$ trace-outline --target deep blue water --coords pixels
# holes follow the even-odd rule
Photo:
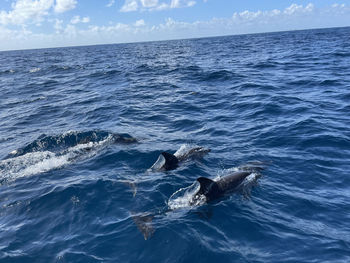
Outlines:
[[[350,28],[339,28],[174,41],[5,52],[0,54],[0,262],[318,262],[350,262]],[[177,190],[191,186],[200,175],[213,178],[249,161],[260,161],[268,164],[248,196],[236,193],[206,205],[170,210],[168,200]],[[162,151],[175,152],[183,145],[200,145],[212,151],[201,159],[190,160],[171,172],[148,171]],[[156,214],[151,223],[154,234],[146,241],[135,223],[135,216]]]

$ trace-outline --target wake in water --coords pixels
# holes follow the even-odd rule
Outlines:
[[[22,148],[15,150],[4,159],[24,155],[28,153],[45,151],[56,152],[61,152],[69,148],[84,145],[88,147],[90,143],[97,144],[105,142],[114,143],[129,143],[136,142],[136,139],[127,134],[117,134],[104,131],[88,131],[84,132],[70,131],[59,135],[55,135],[51,136],[43,134],[37,139]]]
[[[97,154],[102,149],[114,143],[131,143],[136,142],[136,139],[127,134],[116,134],[103,131],[93,131],[81,132],[71,131],[63,134],[51,136],[43,135],[31,143],[10,153],[4,160],[0,161],[0,184],[11,182],[19,178],[45,172],[62,167],[78,160],[89,158]]]

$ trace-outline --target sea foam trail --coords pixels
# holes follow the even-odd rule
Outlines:
[[[24,147],[10,153],[8,157],[0,162],[0,184],[11,182],[19,178],[46,172],[63,167],[77,161],[93,157],[110,144],[117,142],[124,142],[132,141],[133,138],[128,135],[122,135],[103,132],[87,132],[83,133],[75,132],[68,132],[61,135],[53,136],[40,136],[38,139]]]
[[[99,144],[105,141],[111,143],[131,143],[137,141],[128,134],[120,134],[112,133],[105,131],[98,131],[86,131],[82,132],[74,131],[69,131],[62,134],[56,135],[46,135],[44,134],[38,137],[37,139],[23,147],[13,151],[6,157],[9,158],[15,157],[33,152],[46,151],[54,152],[58,153],[63,151],[68,148],[74,147],[80,145],[88,145],[85,147],[89,148],[89,143],[95,143]]]

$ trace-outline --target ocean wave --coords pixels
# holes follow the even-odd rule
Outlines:
[[[13,107],[20,104],[26,104],[33,103],[38,101],[47,99],[47,97],[43,96],[33,96],[30,98],[17,99],[15,100],[5,101],[6,108],[7,107]]]
[[[119,70],[113,69],[108,70],[104,69],[102,70],[100,70],[89,73],[86,77],[97,78],[104,78],[122,74],[123,73]]]
[[[75,154],[74,153],[77,149],[72,149],[66,153],[62,155],[58,155],[52,152],[47,151],[39,152],[34,152],[25,154],[18,157],[11,158],[0,161],[0,184],[9,183],[19,178],[45,172],[62,167],[70,162],[71,158],[73,158]]]
[[[218,71],[206,72],[202,73],[200,76],[201,80],[204,81],[222,81],[235,80],[244,78],[244,76],[240,74],[234,73],[233,71],[223,70],[216,70]]]

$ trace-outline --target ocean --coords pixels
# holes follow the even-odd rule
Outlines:
[[[324,29],[139,43],[0,52],[0,262],[265,262],[350,262],[350,28]],[[222,178],[248,163],[264,164],[264,168],[251,184],[243,185],[244,191],[236,191],[212,202],[188,206],[188,190],[198,188],[197,177]],[[198,158],[191,158],[181,163],[177,169],[166,171],[149,169],[163,151],[171,153],[190,147],[206,147],[210,152]]]

